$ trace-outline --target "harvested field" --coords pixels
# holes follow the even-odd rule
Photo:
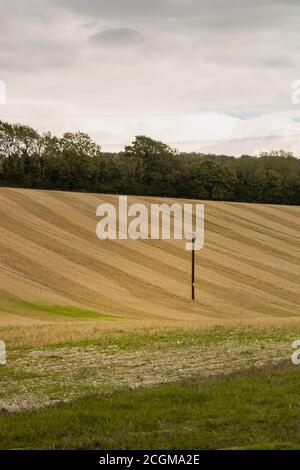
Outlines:
[[[289,364],[292,350],[291,345],[295,336],[300,334],[300,328],[269,329],[228,329],[220,327],[192,332],[136,335],[123,333],[87,343],[55,346],[37,349],[9,349],[7,366],[0,369],[0,413],[34,409],[75,399],[83,395],[94,393],[106,394],[119,389],[134,389],[162,383],[172,383],[187,380],[223,377],[240,371],[255,370],[284,363]]]
[[[218,202],[205,202],[205,248],[197,253],[196,302],[190,300],[190,254],[175,241],[100,241],[96,236],[96,207],[103,201],[117,203],[118,196],[0,188],[0,282],[0,339],[11,338],[14,344],[19,343],[14,328],[19,324],[24,330],[24,338],[31,334],[30,326],[39,328],[50,323],[53,337],[50,342],[55,342],[55,329],[59,337],[60,321],[69,339],[82,339],[83,323],[87,321],[87,338],[91,332],[113,330],[158,328],[201,327],[223,324],[276,324],[298,322],[300,310],[300,276],[299,207]],[[161,202],[157,198],[130,197],[128,202]],[[72,336],[72,328],[79,333]]]

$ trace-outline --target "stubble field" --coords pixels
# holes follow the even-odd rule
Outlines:
[[[78,398],[83,422],[87,413],[88,422],[94,397],[111,397],[111,403],[122,400],[121,390],[134,400],[137,388],[145,389],[149,406],[167,393],[166,409],[177,399],[165,389],[169,382],[174,389],[200,391],[211,383],[227,380],[229,390],[234,389],[235,374],[246,374],[247,387],[258,387],[257,375],[262,369],[267,376],[277,367],[289,378],[292,388],[297,378],[289,370],[292,341],[300,336],[300,274],[299,207],[213,202],[205,202],[205,247],[196,254],[196,302],[190,300],[190,252],[185,251],[182,243],[171,241],[100,241],[96,236],[96,208],[102,201],[117,204],[117,196],[0,188],[0,338],[7,344],[7,366],[0,366],[0,423],[5,431],[0,440],[5,448],[49,446],[98,448],[109,445],[136,448],[137,442],[144,442],[138,430],[133,440],[121,441],[118,426],[108,441],[94,438],[99,430],[88,427],[83,442],[77,440],[72,408],[65,408],[70,401],[76,415]],[[148,441],[157,447],[159,432],[163,443],[180,447],[179,436],[165,439],[172,431],[174,413],[154,423]],[[31,423],[32,437],[39,427],[39,412],[45,413],[47,441],[29,441],[26,423]],[[189,423],[196,437],[191,445],[209,448],[212,437],[206,442],[196,424]],[[272,440],[284,439],[285,432],[281,429],[276,439],[270,437],[271,428],[262,430],[263,447],[273,447]],[[166,199],[130,197],[129,203],[178,202]],[[255,442],[256,424],[251,422],[249,440],[241,441],[240,446]],[[216,445],[228,447],[236,438],[236,428],[226,441],[216,439]],[[56,415],[56,408],[59,415],[67,414],[61,429],[58,421],[51,427],[52,414]],[[129,413],[127,417],[140,429],[140,420]],[[273,402],[268,383],[263,391]],[[227,413],[231,405],[225,401],[223,413]],[[66,442],[63,426],[69,429]],[[216,401],[221,398],[216,390]]]

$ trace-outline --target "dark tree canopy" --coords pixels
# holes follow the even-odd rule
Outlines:
[[[289,204],[300,204],[300,161],[289,152],[278,150],[261,153],[258,158],[244,155],[239,158],[223,155],[177,152],[164,143],[145,136],[137,136],[133,143],[125,147],[124,152],[114,153],[103,153],[100,146],[84,133],[66,133],[60,138],[47,133],[41,135],[29,126],[8,123],[0,121],[0,185],[33,188],[144,195],[232,201]]]

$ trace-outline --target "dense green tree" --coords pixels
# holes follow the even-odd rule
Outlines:
[[[168,146],[160,141],[156,141],[146,136],[138,136],[131,146],[126,146],[124,156],[128,162],[129,170],[129,185],[132,193],[137,194],[142,193],[152,195],[171,196],[176,194],[176,184],[177,180],[176,165],[176,152]]]
[[[146,136],[137,136],[132,144],[126,147],[124,152],[114,153],[102,153],[101,148],[85,132],[66,133],[60,138],[47,133],[41,135],[30,127],[19,124],[11,124],[0,121],[0,185],[37,188],[131,194],[219,200],[290,204],[300,204],[300,161],[289,152],[282,150],[261,153],[257,158],[245,155],[237,159],[231,156],[196,153],[178,153],[165,144]]]
[[[200,199],[230,200],[234,198],[235,187],[236,183],[236,177],[234,173],[231,169],[222,166],[214,161],[208,161],[195,162],[191,165],[190,174],[191,188],[190,197]]]

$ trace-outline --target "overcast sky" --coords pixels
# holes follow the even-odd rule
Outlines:
[[[1,0],[0,33],[0,80],[5,81],[7,88],[7,104],[0,106],[0,118],[32,125],[40,131],[49,130],[59,135],[68,130],[88,132],[106,150],[120,150],[138,134],[145,134],[162,140],[179,149],[236,154],[249,153],[253,154],[265,149],[286,148],[300,155],[300,107],[291,103],[291,83],[300,78],[300,27],[300,0],[47,0]]]

